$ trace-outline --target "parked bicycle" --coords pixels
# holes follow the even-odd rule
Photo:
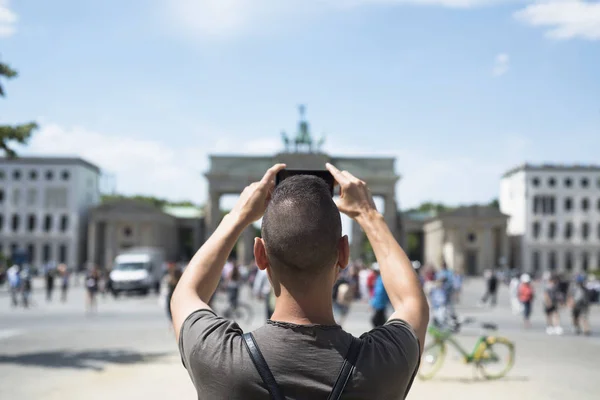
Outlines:
[[[515,358],[515,345],[506,338],[487,335],[483,335],[478,339],[470,353],[466,350],[452,337],[461,328],[459,324],[449,328],[441,328],[432,324],[428,329],[428,333],[433,341],[425,346],[418,375],[423,380],[431,379],[442,367],[447,351],[448,345],[453,346],[461,355],[464,363],[474,365],[477,370],[485,379],[497,379],[505,376],[513,366]],[[492,323],[483,323],[481,326],[483,330],[497,330],[497,326]],[[473,323],[474,319],[465,319],[462,324]]]

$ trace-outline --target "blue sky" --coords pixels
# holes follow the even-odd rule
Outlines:
[[[201,172],[207,171],[209,153],[269,154],[281,150],[280,130],[293,131],[297,120],[297,103],[307,103],[307,115],[317,137],[326,132],[325,152],[338,155],[388,155],[397,157],[396,171],[403,177],[397,187],[399,206],[406,209],[428,199],[455,204],[488,201],[498,195],[500,174],[521,162],[600,163],[600,2],[568,0],[519,1],[503,0],[204,0],[8,1],[0,0],[0,58],[19,70],[20,77],[6,84],[8,97],[0,102],[0,122],[9,124],[37,119],[41,127],[23,154],[81,155],[115,175],[118,192],[152,194],[166,198],[204,201],[207,187]]]

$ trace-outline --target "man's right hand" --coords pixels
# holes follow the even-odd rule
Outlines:
[[[327,162],[326,167],[340,186],[340,199],[336,202],[339,210],[343,213],[354,219],[362,215],[365,215],[373,211],[377,211],[370,191],[365,182],[357,178],[347,171],[339,171],[336,167]]]

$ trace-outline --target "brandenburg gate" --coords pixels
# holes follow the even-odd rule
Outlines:
[[[284,148],[282,152],[269,156],[210,155],[210,169],[205,175],[208,181],[208,189],[209,193],[206,211],[206,232],[207,236],[213,233],[221,218],[221,212],[219,205],[221,196],[231,194],[239,195],[247,185],[261,179],[267,169],[276,163],[285,163],[289,169],[323,169],[326,162],[331,163],[341,170],[346,170],[363,180],[366,181],[373,195],[382,197],[384,205],[383,213],[385,220],[397,239],[402,244],[403,233],[395,196],[395,186],[400,177],[395,172],[395,157],[354,157],[332,156],[320,151],[324,138],[314,143],[310,133],[309,125],[304,116],[304,107],[300,105],[300,120],[298,124],[298,131],[294,139],[290,140],[286,134],[282,133]],[[242,234],[237,248],[238,260],[243,265],[247,265],[253,258],[254,230],[250,227]],[[352,221],[351,259],[361,258],[365,236],[358,224]]]

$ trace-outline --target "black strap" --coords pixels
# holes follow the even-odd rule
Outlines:
[[[245,345],[256,368],[263,381],[267,387],[273,400],[284,400],[285,398],[261,352],[251,332],[243,335]],[[328,397],[328,400],[339,400],[355,368],[357,359],[362,345],[362,340],[352,337],[352,339],[348,352],[333,388]]]
[[[347,354],[337,379],[329,396],[328,395],[328,400],[339,400],[356,366],[356,362],[362,346],[362,340],[353,337]]]
[[[263,381],[267,387],[271,395],[274,400],[286,400],[282,392],[267,364],[251,332],[243,335],[245,345],[256,368]]]

